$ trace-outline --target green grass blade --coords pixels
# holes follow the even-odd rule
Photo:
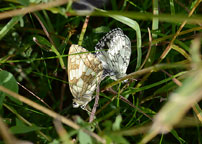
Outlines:
[[[15,26],[15,24],[17,24],[23,16],[17,16],[15,17],[14,17],[1,29],[0,34],[0,40]]]

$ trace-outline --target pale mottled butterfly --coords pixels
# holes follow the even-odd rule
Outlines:
[[[103,73],[103,69],[102,64],[96,56],[90,53],[84,48],[78,45],[71,45],[70,50],[69,48],[68,65],[68,75],[70,90],[74,98],[73,101],[73,107],[78,109],[79,105],[82,109],[85,109],[87,104],[94,98],[93,95],[95,89],[100,82],[102,78]]]
[[[110,78],[114,79],[115,80],[119,79],[125,76],[126,75],[126,71],[129,64],[131,53],[131,44],[130,40],[123,32],[120,28],[117,28],[112,30],[108,33],[95,45],[96,55],[101,62],[104,69],[104,72],[103,77],[110,76]]]

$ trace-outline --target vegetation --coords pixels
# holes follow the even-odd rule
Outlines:
[[[202,17],[201,0],[152,0],[137,1],[129,0],[110,0],[104,7],[93,8],[89,11],[83,12],[73,10],[71,0],[57,0],[53,1],[47,0],[2,0],[0,4],[0,123],[0,143],[10,144],[27,142],[57,144],[62,143],[66,144],[73,143],[87,144],[102,143],[115,143],[119,144],[138,143],[202,143],[202,131],[201,127],[202,117],[201,103],[202,95],[202,78],[201,43]],[[112,29],[120,27],[131,40],[132,54],[129,66],[127,71],[128,75],[117,81],[113,81],[109,78],[104,79],[100,85],[99,104],[93,122],[89,123],[89,113],[79,108],[72,108],[72,95],[69,89],[67,74],[67,60],[69,47],[73,44],[78,44],[93,52],[96,44],[102,36]],[[92,108],[94,104],[94,99],[88,104]],[[126,83],[121,81],[128,79]]]

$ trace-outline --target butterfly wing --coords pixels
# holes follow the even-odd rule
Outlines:
[[[73,103],[74,101],[74,107],[77,107],[81,106],[85,107],[93,98],[92,96],[95,89],[96,89],[97,85],[101,80],[103,72],[102,64],[101,63],[98,58],[96,58],[93,54],[89,53],[88,52],[88,51],[80,46],[76,45],[72,45],[69,50],[68,63],[68,75],[70,90],[74,98]]]
[[[131,46],[130,41],[128,37],[124,35],[120,35],[118,34],[112,38],[110,42],[112,42],[107,46],[109,47],[108,51],[109,59],[111,60],[117,75],[117,78],[120,78],[126,75],[126,71],[129,64],[131,52]]]
[[[104,76],[108,76],[108,75],[113,79],[118,79],[126,75],[126,71],[129,64],[131,53],[131,43],[129,39],[123,32],[120,28],[115,28],[117,29],[114,29],[108,33],[95,45],[96,55],[102,63],[105,71],[104,74]]]

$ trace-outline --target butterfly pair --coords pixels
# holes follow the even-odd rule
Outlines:
[[[74,98],[73,101],[73,107],[76,108],[80,106],[84,110],[86,106],[93,98],[93,94],[97,86],[106,76],[110,76],[112,79],[116,80],[125,76],[127,68],[129,64],[131,52],[131,44],[129,39],[123,32],[120,28],[117,28],[112,30],[108,33],[97,43],[95,47],[96,53],[94,54],[90,53],[84,48],[80,46],[76,45],[72,45],[69,50],[68,65],[68,75],[70,90]]]

